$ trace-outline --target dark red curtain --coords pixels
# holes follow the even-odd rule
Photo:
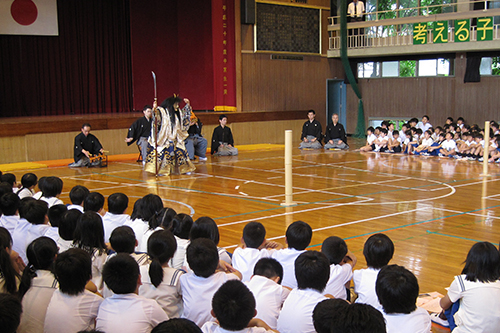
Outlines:
[[[0,117],[9,117],[123,112],[132,111],[132,74],[130,36],[129,0],[58,0],[59,36],[0,36]]]

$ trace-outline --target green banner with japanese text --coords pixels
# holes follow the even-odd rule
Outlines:
[[[427,44],[427,23],[415,23],[417,24],[413,24],[413,45]]]
[[[454,23],[454,41],[457,42],[466,42],[470,41],[470,19],[463,19],[459,20],[455,20]]]
[[[448,41],[448,21],[437,21],[439,22],[434,22],[434,26],[432,30],[433,34],[433,43],[436,44],[443,43],[447,43]]]

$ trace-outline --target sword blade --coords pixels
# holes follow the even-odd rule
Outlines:
[[[156,79],[156,75],[152,70],[152,74],[154,83],[154,97],[156,100],[157,96],[157,92]]]

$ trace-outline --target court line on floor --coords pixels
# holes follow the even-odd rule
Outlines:
[[[489,218],[496,219],[500,219],[500,217],[486,215],[482,214],[468,213],[467,215],[477,216],[478,217]],[[454,212],[460,212],[460,211],[448,209],[442,208],[433,208],[433,209],[445,211]]]
[[[471,241],[476,242],[482,242],[485,240],[478,240],[454,235],[446,234],[438,232],[434,232],[429,230],[425,231],[430,234],[433,234],[448,237],[455,238],[463,240]],[[500,244],[496,243],[492,243],[493,245],[497,246]]]
[[[500,179],[487,179],[483,180],[475,182],[464,184],[453,185],[455,186],[453,187],[461,187],[473,185],[482,184],[484,182],[493,182],[500,181]],[[442,189],[432,189],[429,191],[433,191],[440,190]]]

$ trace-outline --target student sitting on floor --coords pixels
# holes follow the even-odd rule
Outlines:
[[[439,152],[442,147],[442,144],[445,140],[445,134],[446,133],[442,132],[438,135],[438,140],[431,145],[432,146],[428,148],[429,154],[433,156],[439,156]]]
[[[109,260],[105,265],[103,271],[103,279],[108,288],[112,290],[114,294],[110,297],[105,299],[100,305],[96,322],[96,329],[104,332],[137,333],[149,333],[158,324],[169,318],[156,301],[138,295],[138,289],[141,282],[141,278],[138,263],[129,255],[121,252]]]
[[[392,138],[389,139],[388,146],[389,152],[394,153],[401,153],[402,151],[402,142],[399,134],[400,132],[396,130],[395,129],[392,133]]]
[[[277,260],[270,258],[262,258],[255,265],[252,278],[246,284],[255,297],[257,314],[255,317],[262,320],[268,324],[272,329],[276,329],[277,325],[277,321],[279,314],[284,302],[288,296],[291,290],[288,288],[281,286],[283,274],[283,269],[281,265]]]
[[[44,326],[44,332],[59,333],[76,332],[94,328],[99,306],[103,300],[100,296],[96,295],[85,289],[86,285],[92,278],[92,261],[90,255],[82,249],[73,248],[59,254],[55,262],[55,274],[59,283],[59,289],[55,290],[48,306]]]
[[[21,200],[19,198],[15,193],[12,192],[4,194],[0,197],[0,211],[2,214],[0,217],[0,227],[3,227],[7,229],[12,236],[16,227],[19,223],[20,217],[18,212]]]
[[[40,200],[47,202],[49,208],[54,205],[59,204],[63,204],[63,201],[58,198],[62,191],[63,187],[63,181],[59,178],[54,176],[50,176],[45,178],[45,180],[43,184],[42,193]]]
[[[226,332],[253,333],[278,332],[271,329],[264,321],[257,319],[251,319],[256,315],[255,300],[251,291],[239,280],[228,281],[221,286],[214,295],[212,302],[212,308],[211,312],[218,322],[207,322],[202,327],[203,333],[222,333]]]
[[[59,224],[58,231],[59,237],[57,241],[57,244],[59,248],[59,252],[63,252],[67,250],[71,247],[74,240],[74,232],[76,228],[77,222],[82,214],[81,210],[75,209],[70,209],[64,213],[61,220]]]
[[[272,258],[276,259],[283,267],[283,276],[282,285],[291,289],[296,288],[297,286],[297,281],[295,273],[295,261],[299,255],[306,251],[306,249],[309,245],[312,237],[312,228],[306,223],[302,221],[296,221],[288,226],[285,236],[285,240],[288,246],[289,247],[272,252]]]
[[[365,146],[362,147],[358,150],[364,152],[368,151],[371,151],[375,149],[374,142],[377,138],[377,137],[374,133],[374,129],[371,125],[367,130],[367,140]]]
[[[353,273],[353,269],[356,265],[357,259],[353,253],[349,252],[346,244],[344,240],[335,236],[330,236],[324,240],[320,251],[325,254],[329,261],[330,265],[330,277],[323,293],[331,295],[335,298],[339,298],[345,300],[350,300],[350,295],[346,294],[350,287],[350,283]]]
[[[380,133],[376,140],[374,141],[375,147],[376,148],[372,151],[379,152],[386,152],[388,149],[388,144],[389,138],[387,135],[388,132],[387,129],[383,128],[381,130],[380,128]]]
[[[108,211],[102,216],[103,221],[105,240],[106,243],[109,242],[110,235],[114,229],[123,225],[130,220],[130,216],[126,212],[128,205],[129,200],[126,194],[120,193],[112,193],[108,198]]]
[[[144,243],[144,237],[146,233],[150,228],[149,222],[157,212],[160,212],[163,208],[163,202],[161,198],[157,195],[153,194],[147,194],[142,198],[137,201],[134,205],[134,209],[130,221],[127,221],[124,225],[130,226],[134,231],[138,244],[136,247],[136,251],[145,253],[147,250],[147,239]]]
[[[189,239],[190,232],[193,224],[193,220],[191,216],[187,214],[180,213],[174,216],[172,220],[172,232],[175,238],[177,244],[177,248],[174,255],[170,261],[169,264],[170,267],[178,269],[182,269],[184,261],[186,254],[186,249],[190,242]]]
[[[453,135],[451,132],[447,132],[445,137],[446,139],[441,143],[442,147],[439,151],[439,156],[442,157],[452,157],[456,154],[457,148],[456,143],[453,139]]]
[[[317,304],[313,312],[313,322],[315,329],[317,333],[331,333],[333,319],[339,315],[343,310],[349,306],[349,303],[344,300],[340,299],[325,299]]]
[[[110,237],[110,245],[113,251],[117,253],[126,253],[133,257],[140,266],[144,265],[148,263],[148,253],[138,253],[134,252],[137,242],[133,229],[128,226],[120,226],[113,230]],[[108,258],[112,256],[111,254]]]
[[[105,201],[104,197],[101,193],[97,192],[90,192],[88,196],[85,198],[84,203],[84,212],[86,212],[90,211],[98,213],[101,217],[105,215],[104,205]]]
[[[157,325],[150,333],[181,333],[179,332],[186,333],[202,333],[201,329],[193,322],[187,319],[183,318],[172,318]]]
[[[415,148],[414,153],[416,155],[429,155],[428,149],[431,147],[434,142],[432,138],[431,137],[432,133],[430,129],[424,132],[424,133],[422,141],[419,146]]]
[[[266,233],[265,227],[260,222],[248,222],[243,229],[243,236],[241,240],[242,245],[235,249],[232,259],[232,263],[234,268],[241,272],[243,282],[249,281],[253,274],[254,266],[259,259],[266,257],[271,257],[272,253],[272,249],[279,248],[279,244],[275,242],[268,242],[265,237]]]
[[[387,333],[422,333],[431,331],[431,320],[429,314],[425,309],[417,307],[416,303],[419,293],[419,288],[417,279],[414,274],[401,266],[395,265],[389,265],[382,268],[378,275],[376,283],[376,292],[379,300],[383,308],[383,314],[386,321],[387,329]]]
[[[4,228],[0,226],[0,293],[9,293],[13,295],[17,293],[20,281],[19,276],[19,268],[16,261],[12,260],[17,256],[17,252],[12,250],[12,238],[9,232]]]
[[[191,241],[187,249],[187,260],[193,272],[185,274],[180,277],[184,309],[182,317],[191,320],[201,327],[205,322],[213,320],[211,313],[211,301],[213,296],[220,286],[228,280],[241,279],[241,274],[223,261],[219,259],[217,248],[213,241],[207,238],[198,238]],[[225,271],[216,271],[218,268]]]
[[[75,185],[70,191],[69,195],[71,203],[68,207],[67,206],[68,210],[73,209],[77,209],[83,213],[84,211],[83,205],[86,198],[89,194],[90,192],[85,186],[79,185]]]
[[[32,173],[27,173],[22,176],[21,181],[22,186],[16,193],[19,197],[21,199],[25,197],[31,197],[35,194],[34,190],[38,182],[38,179],[36,175]]]

